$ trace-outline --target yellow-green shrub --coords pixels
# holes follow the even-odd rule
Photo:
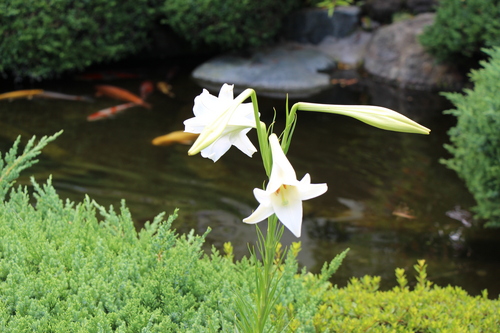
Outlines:
[[[472,297],[459,287],[431,287],[431,283],[425,279],[425,266],[422,260],[415,267],[418,273],[417,277],[418,283],[412,292],[406,285],[406,278],[402,269],[395,270],[399,286],[389,291],[377,291],[380,278],[366,276],[360,279],[354,277],[345,288],[339,289],[333,288],[324,293],[323,302],[314,318],[314,325],[317,332],[409,332],[429,333],[496,332],[500,327],[500,300],[490,301],[485,290],[482,296]]]

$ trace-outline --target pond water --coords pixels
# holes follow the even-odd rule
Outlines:
[[[317,273],[323,264],[348,247],[350,252],[332,281],[342,287],[353,276],[382,275],[382,290],[395,286],[394,268],[405,268],[410,281],[414,282],[413,266],[418,258],[427,260],[429,279],[439,285],[459,285],[475,296],[487,288],[491,297],[498,297],[500,268],[500,231],[473,224],[471,228],[448,216],[471,207],[475,202],[456,175],[439,163],[439,159],[448,156],[442,144],[447,140],[446,132],[455,119],[442,115],[441,111],[449,107],[445,99],[436,95],[396,90],[388,86],[366,80],[361,84],[345,88],[334,86],[327,91],[302,101],[342,104],[372,104],[394,108],[433,130],[430,136],[396,133],[379,130],[347,117],[301,112],[288,156],[300,179],[306,172],[311,174],[313,183],[328,183],[329,189],[325,195],[305,202],[300,264]],[[195,231],[201,234],[210,226],[207,245],[221,248],[224,242],[232,241],[238,258],[248,253],[247,246],[255,240],[255,227],[241,222],[257,205],[251,189],[261,186],[265,178],[258,152],[250,159],[233,147],[217,164],[198,156],[188,157],[186,145],[160,147],[151,145],[152,138],[183,128],[183,121],[192,116],[193,98],[202,91],[189,77],[191,66],[185,66],[173,80],[174,99],[157,91],[147,98],[153,109],[132,108],[110,119],[88,123],[85,117],[99,110],[122,103],[105,97],[95,98],[94,103],[44,99],[0,101],[0,150],[5,152],[19,134],[24,142],[33,135],[49,135],[63,129],[64,133],[44,150],[39,163],[23,173],[18,183],[28,185],[31,174],[41,183],[51,174],[54,185],[61,197],[79,201],[87,194],[101,204],[118,206],[121,199],[125,199],[138,227],[162,211],[170,213],[179,208],[179,216],[174,225],[179,232]],[[103,82],[65,79],[38,83],[16,89],[38,88],[69,94],[93,96],[94,86]],[[263,120],[269,124],[273,118],[273,108],[277,110],[276,129],[284,122],[285,99],[268,99],[258,96]],[[147,79],[163,81],[170,67],[166,65],[140,69]],[[138,93],[142,78],[104,81]],[[298,239],[286,231],[283,241],[287,244]],[[15,89],[4,82],[2,92]],[[251,139],[256,142],[255,132],[250,134]]]

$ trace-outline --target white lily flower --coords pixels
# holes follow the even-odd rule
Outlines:
[[[269,217],[274,213],[278,218],[296,237],[300,237],[303,214],[302,201],[316,197],[326,192],[327,188],[327,184],[310,184],[311,179],[309,174],[305,175],[301,181],[297,180],[295,171],[285,155],[275,134],[271,134],[269,138],[273,162],[269,182],[265,191],[259,188],[254,189],[254,194],[257,200],[260,204],[256,210],[248,217],[243,220],[243,222],[252,224],[257,223]]]
[[[201,151],[203,157],[212,159],[215,163],[233,145],[250,157],[257,151],[246,135],[251,129],[255,127],[255,121],[252,103],[241,103],[240,99],[234,100],[233,93],[233,85],[224,84],[219,93],[218,97],[210,94],[206,89],[199,95],[195,98],[193,110],[195,117],[188,119],[184,122],[185,128],[185,132],[196,133],[196,134],[204,132],[194,144],[188,153],[192,155]]]

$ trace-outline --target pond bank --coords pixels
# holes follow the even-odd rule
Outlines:
[[[464,77],[453,65],[439,63],[425,51],[418,41],[418,37],[425,27],[433,23],[435,14],[431,13],[420,14],[412,18],[381,27],[372,32],[364,31],[359,27],[348,35],[335,32],[335,25],[330,26],[317,19],[318,11],[326,16],[326,11],[308,9],[293,22],[305,20],[304,29],[310,29],[312,35],[316,36],[323,29],[332,29],[332,36],[325,32],[317,37],[310,37],[301,30],[293,31],[294,35],[287,38],[298,41],[282,43],[254,50],[246,54],[231,53],[218,56],[204,63],[193,71],[193,77],[201,86],[215,91],[224,83],[230,82],[235,84],[237,89],[242,90],[248,87],[252,87],[262,94],[271,97],[288,95],[292,97],[307,97],[327,89],[331,83],[331,74],[340,69],[362,70],[375,78],[397,87],[428,91],[461,89],[465,81]],[[351,79],[358,77],[350,73]],[[330,20],[335,22],[335,16]]]

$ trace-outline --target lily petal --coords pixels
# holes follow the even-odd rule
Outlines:
[[[251,128],[249,128],[242,131],[234,133],[231,137],[231,143],[240,150],[248,156],[251,157],[257,150],[253,145],[252,143],[246,135],[250,129]]]
[[[296,237],[300,237],[303,213],[299,190],[294,186],[280,187],[280,192],[271,194],[271,202],[275,213],[278,218]]]
[[[230,85],[226,83],[224,83],[219,93],[218,98],[221,100],[225,100],[229,102],[230,102],[234,99],[233,88],[234,90],[234,85]]]
[[[262,221],[270,216],[274,213],[273,209],[271,205],[264,205],[260,204],[257,208],[251,215],[244,219],[243,218],[243,222],[251,224],[254,224]]]
[[[297,181],[295,171],[293,167],[286,157],[280,145],[277,136],[274,134],[270,134],[269,140],[273,161],[273,166],[272,166],[268,189],[273,192],[277,190],[282,184],[295,185]]]
[[[301,199],[302,201],[314,198],[323,194],[327,191],[328,188],[326,183],[320,184],[312,184],[310,183],[311,179],[309,174],[306,174],[300,182],[298,186]]]
[[[263,205],[271,206],[271,202],[270,197],[267,192],[261,189],[255,188],[253,192],[255,197],[260,204]]]
[[[218,139],[212,144],[206,148],[201,151],[202,158],[203,157],[208,158],[213,160],[215,162],[227,152],[231,146],[231,144],[229,138],[230,137],[224,136]]]

